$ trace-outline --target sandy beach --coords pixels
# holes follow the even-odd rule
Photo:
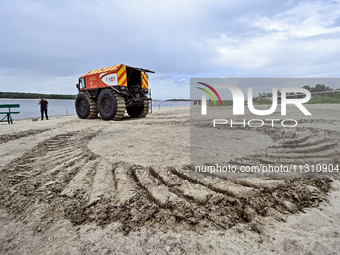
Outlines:
[[[144,119],[135,119],[126,117],[121,121],[104,121],[100,118],[85,120],[76,116],[52,117],[47,121],[17,120],[11,125],[0,123],[0,254],[340,254],[340,181],[327,179],[305,179],[283,180],[196,178],[190,175],[190,106],[156,109]],[[339,139],[340,119],[327,118],[326,112],[339,113],[339,105],[308,105],[316,119],[311,121],[299,117],[301,130],[285,134],[279,139],[269,132],[257,132],[251,135],[249,130],[236,131],[245,139],[257,145],[251,150],[242,146],[242,140],[231,140],[234,149],[227,160],[236,164],[239,159],[253,161],[258,157],[277,157],[286,145],[287,139],[295,145],[299,140],[331,162],[338,162],[340,147]],[[296,153],[293,147],[281,160],[292,161]],[[305,137],[312,136],[316,130],[323,136],[310,141]],[[201,146],[197,140],[191,143]]]

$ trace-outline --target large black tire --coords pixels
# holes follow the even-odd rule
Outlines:
[[[98,98],[98,109],[100,114],[104,120],[121,120],[124,116],[126,106],[125,103],[124,97],[110,89],[103,89]]]
[[[127,108],[127,112],[131,118],[137,118],[135,117],[144,118],[148,113],[149,105],[148,101],[144,101],[143,103],[144,104],[140,106],[128,107]]]
[[[81,118],[85,119],[88,118],[93,118],[97,117],[98,113],[97,106],[95,99],[89,98],[86,92],[79,92],[76,98],[75,102],[75,106],[78,117]]]

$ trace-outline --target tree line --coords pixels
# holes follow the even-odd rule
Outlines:
[[[166,99],[166,101],[190,101],[190,99]]]
[[[43,97],[46,99],[75,99],[76,97],[76,95],[72,95],[54,94],[48,94],[32,93],[14,92],[0,92],[0,98],[6,98],[25,99],[38,99],[42,97]]]
[[[331,91],[335,91],[334,89],[327,86],[323,84],[316,84],[315,88],[308,85],[303,86],[303,87],[312,93],[318,92]],[[259,93],[259,98],[270,97],[272,97],[272,93]],[[280,96],[281,96],[281,93],[278,89],[277,95]],[[294,95],[294,93],[288,93],[288,95]],[[340,92],[340,88],[336,90],[339,90]],[[338,96],[339,95],[335,96],[338,97]],[[299,97],[298,95],[297,97]]]

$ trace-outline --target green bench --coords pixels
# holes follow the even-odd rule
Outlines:
[[[0,112],[0,114],[6,114],[6,115],[1,121],[1,122],[7,117],[8,124],[13,124],[13,123],[12,119],[11,114],[18,114],[21,112],[15,112],[11,111],[11,108],[19,108],[20,106],[20,104],[0,104],[0,109],[2,108],[6,108],[9,110],[7,111]]]

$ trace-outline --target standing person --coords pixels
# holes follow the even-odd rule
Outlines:
[[[48,101],[44,100],[44,97],[41,97],[41,99],[38,104],[39,105],[41,106],[41,120],[43,120],[43,116],[45,112],[46,120],[48,120],[47,110],[48,106]]]

